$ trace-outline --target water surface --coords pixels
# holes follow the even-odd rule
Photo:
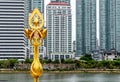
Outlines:
[[[85,73],[75,74],[71,73],[73,74],[63,74],[59,73],[61,74],[57,73],[57,74],[52,73],[51,75],[51,73],[49,74],[47,73],[45,74],[40,78],[40,82],[120,82],[120,74],[103,74],[105,73],[95,74]],[[33,82],[33,78],[29,75],[31,74],[0,74],[0,82]]]

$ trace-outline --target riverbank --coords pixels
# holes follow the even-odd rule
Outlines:
[[[67,71],[60,71],[62,70],[58,71],[59,70],[55,71],[44,71],[44,73],[119,73],[120,75],[120,69],[78,69],[80,70]],[[19,70],[7,69],[0,69],[0,73],[30,73],[30,71],[23,70]]]
[[[46,73],[119,73],[120,75],[120,69],[80,69],[80,70],[66,71],[43,71]]]

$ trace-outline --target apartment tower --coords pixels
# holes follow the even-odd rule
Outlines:
[[[61,52],[63,55],[63,53],[65,54],[72,51],[72,44],[71,40],[72,42],[71,27],[72,29],[71,24],[72,24],[71,21],[72,21],[71,16],[71,7],[68,3],[64,2],[51,2],[47,5],[46,16],[46,25],[48,29],[47,44],[47,53],[50,54],[54,54],[56,58],[58,57],[57,54],[58,56]]]
[[[83,55],[88,53],[92,50],[95,50],[96,48],[96,0],[76,0],[76,56],[78,56]]]

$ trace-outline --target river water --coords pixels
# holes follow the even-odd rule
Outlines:
[[[58,73],[56,74],[52,73],[48,74],[46,73],[41,77],[39,82],[120,82],[120,74],[113,74],[109,73],[111,74],[107,73],[109,74],[101,73],[97,74],[83,73],[77,74],[71,73],[73,74],[68,73],[70,74],[64,74]],[[0,82],[33,82],[33,78],[29,75],[31,74],[0,74]]]

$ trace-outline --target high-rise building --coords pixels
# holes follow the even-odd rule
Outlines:
[[[43,14],[44,12],[44,0],[31,0],[31,10],[34,10],[34,8],[38,8]]]
[[[99,2],[100,6],[99,4],[100,10],[100,16],[99,14],[100,18],[100,24],[99,22],[100,26],[100,48],[103,49],[107,50],[114,49],[115,49],[120,52],[120,0],[100,0]]]
[[[55,59],[56,58],[60,57],[58,56],[61,52],[63,54],[64,52],[64,54],[72,51],[72,42],[71,38],[72,40],[71,36],[72,37],[71,33],[72,35],[71,30],[71,23],[72,25],[71,20],[72,22],[71,13],[71,7],[68,3],[64,2],[51,2],[47,5],[46,12],[46,25],[48,29],[47,44],[47,53],[50,54],[57,53],[53,55],[55,55]]]
[[[25,12],[24,14],[25,8],[25,0],[0,0],[0,59],[4,59],[15,58],[19,60],[24,60],[26,57],[25,39],[24,30],[24,22]]]
[[[96,49],[96,0],[76,0],[76,56],[85,55],[83,54],[89,53],[90,50],[92,50]]]
[[[28,24],[29,14],[31,11],[31,0],[25,0],[25,7],[26,5],[25,10],[25,18],[26,16],[25,21],[25,27],[28,28]]]
[[[51,2],[66,2],[70,4],[70,1],[72,0],[51,0]]]

